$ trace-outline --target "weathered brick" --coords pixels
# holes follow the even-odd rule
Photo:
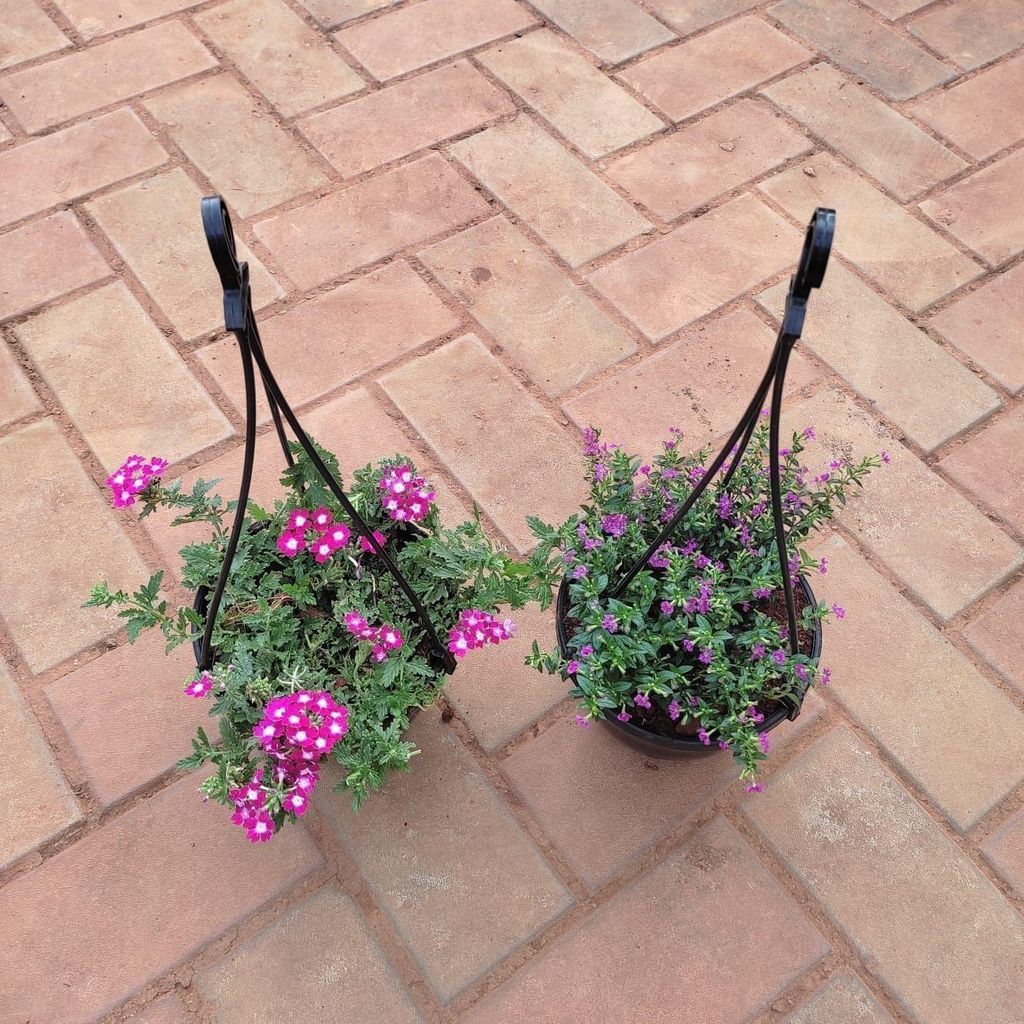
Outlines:
[[[223,50],[236,66],[275,106],[284,116],[291,116],[333,100],[337,100],[360,90],[365,82],[331,48],[323,38],[279,0],[233,0],[196,15],[195,20],[206,34]]]
[[[796,1013],[787,1019],[786,1024],[893,1024],[892,1017],[878,1003],[863,983],[856,976],[844,973],[834,974]]]
[[[964,170],[968,165],[911,121],[826,64],[821,63],[767,87],[764,92],[772,101],[869,174],[903,201]]]
[[[758,186],[793,217],[805,220],[817,205],[839,209],[834,248],[901,302],[917,312],[981,274],[982,268],[874,187],[826,153],[819,153],[798,167],[790,168]]]
[[[1022,550],[968,501],[897,442],[890,432],[840,394],[829,390],[804,401],[783,413],[783,432],[798,430],[809,424],[817,428],[818,466],[840,458],[856,460],[884,449],[891,453],[891,463],[869,474],[862,489],[840,513],[840,519],[878,559],[886,564],[941,619],[951,618],[1021,564]]]
[[[418,255],[434,275],[466,305],[471,315],[491,333],[506,352],[550,395],[558,395],[596,372],[637,351],[627,332],[598,308],[585,293],[576,287],[549,259],[503,218],[495,218],[438,243]]]
[[[905,100],[956,76],[953,71],[923,49],[885,25],[850,0],[784,0],[768,9],[770,16],[827,54],[835,63],[878,89],[894,100]]]
[[[32,413],[41,408],[37,396],[8,347],[0,341],[0,427]]]
[[[158,166],[166,160],[166,153],[131,110],[117,110],[37,140],[0,152],[0,178],[6,185],[0,193],[0,224],[7,224],[60,203],[78,198],[97,189]]]
[[[466,61],[458,61],[325,111],[311,115],[298,123],[306,136],[344,176],[351,177],[481,126],[495,118],[516,110],[511,100]]]
[[[665,220],[673,220],[812,148],[812,143],[764,105],[745,99],[611,162],[606,168],[608,175],[634,198]]]
[[[822,289],[816,293],[801,343],[832,366],[852,386],[926,450],[933,449],[999,407],[999,399],[995,392],[838,262],[830,267]],[[761,294],[757,300],[774,316],[781,317],[788,285],[784,283]],[[934,397],[944,395],[942,403]]]
[[[352,856],[439,998],[447,1003],[499,960],[529,940],[570,906],[572,898],[433,708],[422,712],[407,735],[421,751],[414,773],[390,779],[388,789],[376,795],[355,815],[345,794],[325,794],[317,799],[322,814]],[[479,913],[484,905],[501,906],[501,914]]]
[[[934,49],[970,71],[1024,44],[1024,9],[1014,0],[956,0],[953,4],[933,10],[907,24],[909,29]]]
[[[985,71],[973,78],[959,83],[920,102],[912,108],[913,115],[923,121],[977,160],[984,160],[1003,148],[1024,138],[1024,54]]]
[[[0,236],[0,319],[26,312],[52,299],[109,275],[110,269],[85,234],[73,213],[59,212],[47,218]]]
[[[815,548],[815,555],[828,558],[829,574],[814,584],[821,600],[842,602],[847,619],[826,630],[824,656],[833,671],[830,691],[936,803],[962,832],[967,830],[1018,784],[1024,772],[1024,715],[897,592],[842,539],[836,536]],[[952,708],[956,708],[955,728],[949,727]]]
[[[332,883],[298,905],[253,938],[236,948],[220,963],[199,973],[195,984],[220,1024],[247,1024],[259,1020],[288,1020],[299,1005],[314,1015],[330,1006],[344,1007],[344,1018],[354,1024],[414,1024],[422,1019],[352,899]]]
[[[613,64],[621,62],[675,38],[673,33],[629,0],[536,0],[533,6],[602,61]]]
[[[682,120],[751,88],[809,59],[811,53],[757,17],[745,16],[633,65],[619,73],[618,77],[630,85],[675,121]]]
[[[601,723],[582,730],[574,721],[562,720],[514,752],[501,766],[514,788],[575,873],[592,892],[610,881],[688,817],[695,814],[738,777],[740,771],[730,753],[720,752],[702,758],[664,759],[647,756],[628,747]],[[796,724],[785,723],[772,733],[773,747],[809,724],[822,712],[821,700],[811,693]],[[558,678],[551,678],[551,686],[559,685]]]
[[[132,1024],[189,1024],[189,1018],[186,1010],[176,993],[172,992],[157,998],[127,1018]]]
[[[123,284],[117,282],[40,313],[16,328],[17,336],[103,465],[112,472],[132,452],[138,450],[161,455],[173,463],[231,435],[231,426]]]
[[[87,40],[132,27],[163,16],[198,5],[203,0],[55,0],[57,5],[82,36]]]
[[[1024,385],[1024,347],[1019,343],[1024,330],[1024,266],[1019,265],[989,280],[980,288],[937,313],[929,322],[933,328],[987,371],[1011,392],[1019,392]]]
[[[229,206],[244,218],[327,184],[328,179],[299,145],[260,108],[235,78],[223,73],[162,94],[146,101],[145,105],[152,115],[167,126],[168,133],[219,191],[228,197]]]
[[[1024,810],[1015,815],[997,832],[986,841],[982,848],[986,856],[1014,888],[1018,894],[1024,895]]]
[[[351,20],[384,8],[395,5],[401,0],[299,0],[321,25],[328,28],[333,28]]]
[[[678,329],[707,314],[796,261],[801,246],[798,232],[753,196],[745,195],[681,226],[641,248],[630,252],[589,275],[589,280],[654,342],[660,341]],[[736,238],[744,238],[744,246],[737,247]]]
[[[682,997],[687,1006],[699,1007],[700,1019],[708,1024],[725,1024],[757,1018],[783,989],[825,954],[829,947],[731,826],[718,818],[577,927],[551,944],[532,962],[466,1014],[466,1024],[505,1024],[524,1020],[536,1024],[575,1024],[580,1021],[665,1021],[676,1019]],[[685,997],[680,996],[680,965],[689,965],[685,972]],[[736,964],[757,963],[757,969],[737,972]]]
[[[509,87],[519,94],[527,104],[551,124],[571,143],[593,160],[665,128],[663,122],[583,57],[563,43],[552,31],[545,29],[501,44],[480,54],[479,61]]]
[[[676,31],[685,36],[714,24],[724,19],[744,12],[757,5],[760,0],[647,0],[647,6],[671,24]]]
[[[566,690],[560,679],[536,672],[524,672],[524,659],[530,652],[535,640],[543,650],[554,647],[554,617],[552,608],[542,612],[534,605],[520,610],[506,612],[518,625],[516,636],[507,643],[476,652],[461,662],[456,672],[445,682],[445,693],[468,723],[474,735],[486,751],[494,752],[513,739],[566,697]]]
[[[91,660],[46,688],[46,695],[88,777],[91,790],[104,808],[132,793],[169,769],[190,752],[190,741],[199,725],[209,728],[208,703],[189,699],[183,692],[185,683],[195,677],[195,662],[190,644],[166,654],[162,636],[157,632]],[[114,722],[131,723],[122,731],[116,744],[111,743],[111,727]]]
[[[564,409],[581,430],[588,426],[603,427],[605,439],[621,445],[626,451],[648,457],[658,454],[673,425],[684,430],[684,447],[694,450],[732,429],[749,401],[767,365],[774,342],[774,333],[749,310],[740,309],[712,322],[687,328],[676,343],[567,402]],[[817,373],[796,350],[790,360],[786,393],[791,394],[817,379]]]
[[[200,217],[201,191],[179,167],[91,201],[86,208],[182,338],[189,339],[224,326],[223,292],[209,254]],[[258,309],[283,296],[284,292],[242,240],[236,236],[237,256],[248,263],[254,308]],[[154,237],[160,240],[159,247],[153,244]]]
[[[523,518],[528,513],[549,521],[560,521],[579,504],[585,492],[574,445],[543,407],[516,382],[474,335],[467,335],[383,377],[382,385],[407,418],[520,551],[526,551],[536,543]],[[494,437],[502,437],[500,459],[489,448]]]
[[[265,351],[278,382],[291,404],[297,407],[458,327],[460,322],[403,260],[394,262],[271,317],[261,318],[260,331]],[[244,389],[236,341],[230,336],[200,350],[197,355],[242,413],[245,407]],[[269,420],[269,409],[261,398],[260,420]]]
[[[952,235],[993,264],[1000,264],[1024,250],[1024,151],[1018,151],[988,166],[920,204],[923,212],[935,222],[943,225]]]
[[[378,80],[385,80],[477,47],[530,26],[536,19],[513,0],[424,0],[426,1],[340,31],[336,37]]]
[[[11,635],[34,674],[41,672],[112,632],[120,622],[110,611],[80,608],[94,582],[104,577],[113,588],[136,585],[149,575],[115,521],[114,516],[62,438],[51,419],[20,429],[0,440],[0,530],[5,537],[17,537],[17,545],[6,554],[0,581],[0,611]]]
[[[489,207],[439,154],[432,155],[361,182],[300,207],[258,222],[253,231],[291,278],[302,288],[320,284],[409,246],[420,243],[487,213]]]
[[[882,14],[890,20],[894,20],[907,14],[912,13],[929,4],[933,0],[863,0],[867,5]]]
[[[5,0],[2,6],[4,26],[4,37],[0,47],[0,70],[11,67],[28,60],[71,46],[71,42],[49,17],[33,3],[27,3],[22,0]]]
[[[916,1019],[941,1021],[945,1024],[975,1024],[979,1020],[1012,1020],[1024,998],[1024,925],[1004,898],[887,771],[845,728],[835,730],[768,781],[766,792],[746,801],[744,811],[848,937],[867,964]]]
[[[216,66],[216,59],[180,22],[167,22],[9,75],[0,82],[0,96],[26,129],[32,132],[66,121],[93,110],[118,102]]]
[[[0,870],[81,819],[78,806],[29,710],[5,667],[0,663],[0,796],[0,806],[3,810],[4,826],[0,834]]]
[[[516,121],[492,127],[452,146],[452,152],[491,192],[544,239],[570,266],[577,267],[604,254],[651,227],[650,223],[548,134],[525,116]]]
[[[300,825],[288,828],[267,847],[250,845],[241,830],[231,824],[225,807],[204,803],[196,790],[200,777],[190,776],[159,793],[27,874],[17,877],[0,892],[0,909],[9,939],[0,949],[0,1016],[6,1019],[60,1020],[72,1024],[93,1020],[183,960],[226,929],[242,921],[321,865],[319,853]],[[62,926],[54,929],[47,907],[62,907]]]
[[[1024,618],[1024,582],[1019,582],[997,600],[993,605],[967,626],[964,632],[965,637],[972,647],[991,663],[1014,687],[1024,695],[1024,633],[1019,627]]]
[[[999,515],[1018,529],[1024,529],[1024,466],[1016,455],[1024,449],[1024,407],[1019,406],[1003,417],[993,422],[942,459],[940,466],[960,483],[975,494]]]

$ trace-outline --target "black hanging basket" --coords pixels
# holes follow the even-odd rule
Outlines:
[[[685,521],[685,517],[736,449],[721,485],[725,491],[751,440],[766,398],[771,393],[769,428],[769,469],[773,523],[785,601],[789,644],[793,655],[800,653],[796,601],[788,564],[780,478],[779,436],[783,393],[790,354],[802,333],[810,292],[821,286],[827,267],[835,231],[835,210],[818,207],[809,222],[798,267],[790,282],[781,326],[764,375],[741,418],[707,471],[669,522],[610,592],[610,598],[620,598],[633,579]],[[717,746],[707,746],[694,735],[664,736],[620,720],[609,710],[604,711],[604,720],[624,741],[646,753],[661,757],[683,757],[718,753]],[[556,636],[563,658],[572,658],[566,626],[569,580],[563,577],[556,601]],[[765,720],[760,730],[771,731],[784,721],[798,718],[807,687],[795,698],[786,698]],[[815,621],[810,658],[819,659],[822,647],[821,622]],[[806,577],[800,576],[797,583],[808,605],[817,603]]]
[[[227,207],[220,196],[202,198],[201,209],[203,225],[210,252],[224,291],[225,327],[236,337],[241,357],[245,390],[245,438],[243,467],[234,519],[217,584],[212,592],[199,587],[193,608],[205,623],[203,634],[193,640],[193,649],[199,670],[209,670],[217,659],[217,651],[212,645],[212,634],[240,536],[244,527],[256,447],[256,374],[258,370],[285,462],[290,468],[294,463],[285,427],[286,422],[325,484],[348,516],[356,532],[362,536],[409,601],[425,631],[431,649],[429,660],[445,673],[454,672],[455,659],[440,638],[424,606],[388,551],[381,544],[322,459],[285,398],[267,361],[253,313],[247,263],[238,261],[234,235]]]

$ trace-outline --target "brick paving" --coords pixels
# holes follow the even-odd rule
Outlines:
[[[1024,12],[1010,0],[0,0],[0,823],[0,1022],[348,1021],[374,1023],[699,1021],[720,1024],[1019,1024],[1024,1018],[1024,475]],[[199,196],[223,192],[251,270],[267,350],[313,435],[338,452],[343,468],[404,448],[429,472],[453,518],[477,502],[493,535],[521,553],[532,543],[523,516],[563,517],[580,499],[578,439],[589,422],[644,453],[675,423],[699,446],[731,426],[764,364],[806,219],[817,203],[840,211],[833,264],[792,367],[786,419],[815,425],[826,451],[889,449],[892,456],[819,543],[835,568],[820,589],[850,611],[824,638],[833,680],[779,736],[762,795],[745,794],[729,759],[668,763],[639,756],[599,729],[580,731],[560,685],[521,666],[532,639],[552,642],[552,613],[524,612],[520,639],[461,668],[411,732],[423,755],[359,814],[326,794],[303,823],[258,850],[195,793],[196,779],[174,770],[201,712],[180,697],[187,653],[165,659],[156,639],[130,647],[109,614],[78,608],[94,577],[127,586],[160,566],[174,574],[176,547],[199,533],[109,510],[101,481],[130,449],[167,455],[173,477],[239,479],[241,394],[233,347],[220,330],[220,295],[198,223]],[[272,498],[277,467],[269,442],[255,470],[254,498]]]

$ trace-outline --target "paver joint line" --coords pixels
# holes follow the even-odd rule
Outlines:
[[[462,1024],[675,1021],[679,980],[641,954],[682,955],[709,1022],[863,1023],[1011,1021],[1024,966],[1024,734],[1024,474],[1024,5],[1011,0],[0,0],[0,728],[0,880],[0,917],[15,940],[0,947],[0,1020],[238,1021],[342,998],[352,1020]],[[723,765],[676,772],[631,758],[606,736],[582,733],[562,687],[522,666],[531,643],[554,644],[551,613],[524,613],[518,639],[452,676],[441,705],[417,721],[422,769],[355,818],[334,802],[267,848],[241,850],[175,764],[199,718],[179,692],[188,659],[151,641],[129,646],[114,619],[79,608],[88,581],[105,574],[127,586],[172,560],[181,541],[164,521],[115,517],[98,494],[107,472],[136,447],[170,458],[172,478],[221,477],[237,489],[242,459],[237,357],[198,224],[199,198],[217,191],[231,208],[269,359],[307,429],[348,464],[352,450],[417,451],[452,506],[480,505],[486,527],[521,554],[534,542],[523,517],[560,518],[577,503],[575,442],[591,422],[629,449],[652,449],[677,424],[693,446],[722,440],[769,353],[802,229],[815,206],[838,209],[833,263],[794,361],[782,426],[813,423],[828,458],[885,449],[892,457],[821,543],[833,569],[814,589],[851,613],[826,642],[833,677],[768,762],[765,794],[746,796]],[[279,466],[256,459],[253,498],[273,501]],[[505,908],[487,905],[495,873],[513,896]],[[270,452],[269,409],[261,405],[260,438]]]

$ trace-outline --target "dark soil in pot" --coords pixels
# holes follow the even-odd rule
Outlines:
[[[611,711],[604,712],[604,722],[625,742],[646,754],[662,757],[704,756],[719,752],[717,745],[704,745],[697,737],[699,723],[685,719],[674,722],[660,706],[655,703],[649,711],[641,708],[634,709],[631,721],[622,723]],[[558,591],[556,610],[556,637],[563,656],[568,657],[568,643],[575,631],[575,622],[567,619],[568,597],[568,582],[564,579]],[[766,699],[758,703],[758,710],[766,717],[761,730],[770,732],[790,716],[789,708],[776,701]],[[820,657],[822,642],[821,623],[817,621],[813,630],[798,628],[799,652],[813,658]],[[760,605],[762,611],[781,625],[786,625],[786,610],[783,596],[780,592]],[[816,603],[816,599],[806,578],[801,576],[795,589],[796,606],[798,618],[803,608]]]

